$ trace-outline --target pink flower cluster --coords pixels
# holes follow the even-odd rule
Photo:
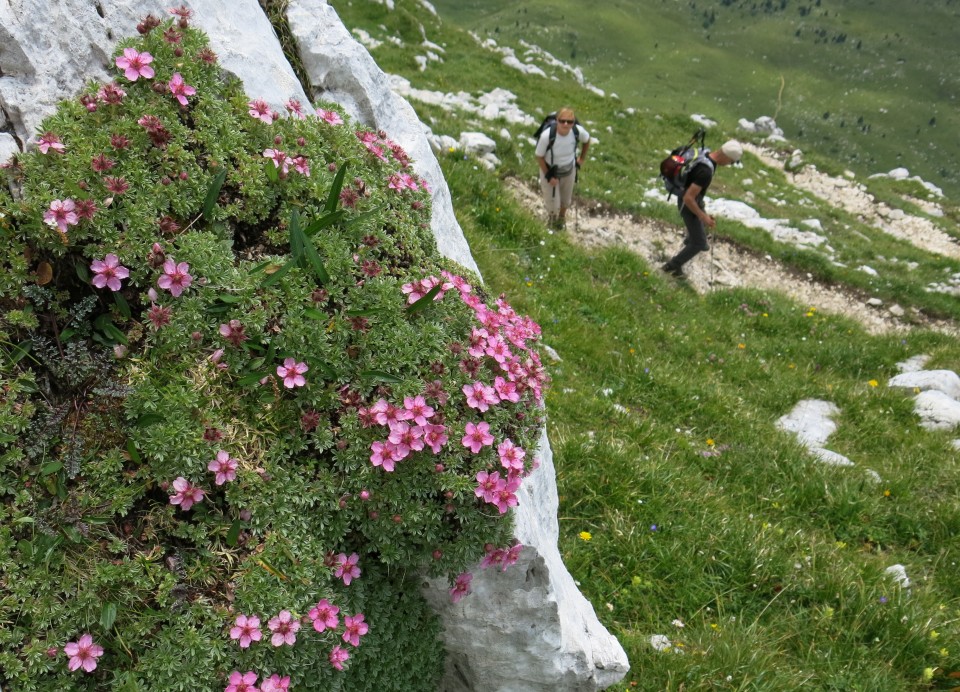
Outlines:
[[[263,157],[271,159],[275,168],[279,169],[281,178],[286,178],[292,168],[298,173],[306,177],[310,177],[310,168],[308,159],[303,155],[289,156],[283,150],[268,148],[262,152]]]
[[[401,145],[387,138],[384,132],[375,133],[371,131],[359,130],[354,133],[368,151],[383,162],[388,162],[386,152],[388,149],[392,157],[403,168],[409,167],[411,160]],[[401,190],[405,188],[416,190],[418,182],[420,187],[430,193],[430,187],[422,180],[418,181],[408,174],[405,179],[398,176],[391,176],[389,186],[393,189]],[[395,187],[398,183],[402,187]]]
[[[435,414],[435,409],[428,404],[424,394],[405,398],[402,407],[396,407],[382,398],[368,408],[359,408],[358,414],[363,425],[367,428],[374,423],[388,427],[389,433],[386,441],[376,441],[371,444],[371,463],[388,472],[395,471],[396,463],[408,457],[412,452],[421,451],[428,446],[434,455],[439,453],[448,440],[446,426],[429,422]]]
[[[480,564],[482,568],[486,568],[496,566],[500,566],[503,572],[509,567],[517,562],[524,546],[519,543],[515,543],[510,548],[496,548],[491,545],[485,546],[485,555]]]
[[[421,188],[416,178],[411,174],[404,172],[399,172],[390,176],[388,180],[388,188],[401,192],[408,190],[416,191]]]

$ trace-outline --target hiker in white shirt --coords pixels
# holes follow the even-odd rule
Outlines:
[[[557,112],[556,123],[544,129],[538,140],[535,153],[540,169],[539,181],[548,217],[548,223],[552,228],[563,229],[566,211],[572,203],[574,185],[577,175],[577,170],[585,161],[590,141],[590,134],[576,122],[575,114],[572,108],[564,107]],[[579,156],[577,150],[578,143],[580,147]]]

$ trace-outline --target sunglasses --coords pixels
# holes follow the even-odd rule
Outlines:
[[[562,124],[573,124],[575,121],[572,119],[558,119],[558,122]]]

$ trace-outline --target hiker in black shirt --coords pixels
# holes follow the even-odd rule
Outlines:
[[[664,271],[678,278],[683,278],[683,266],[699,253],[709,249],[705,227],[714,228],[716,224],[715,219],[704,211],[704,196],[711,183],[717,166],[728,165],[739,161],[742,156],[742,145],[733,139],[723,144],[718,151],[710,151],[692,163],[686,179],[687,183],[684,193],[678,200],[678,208],[687,230],[682,249],[662,267]]]

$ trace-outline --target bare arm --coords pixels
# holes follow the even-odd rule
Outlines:
[[[582,165],[586,158],[587,152],[590,145],[588,141],[582,145],[580,156],[577,160],[577,165],[582,166]]]
[[[716,225],[713,217],[705,213],[697,202],[697,198],[702,191],[702,187],[694,183],[689,186],[685,192],[683,198],[684,206],[700,219],[707,226],[712,228]]]

